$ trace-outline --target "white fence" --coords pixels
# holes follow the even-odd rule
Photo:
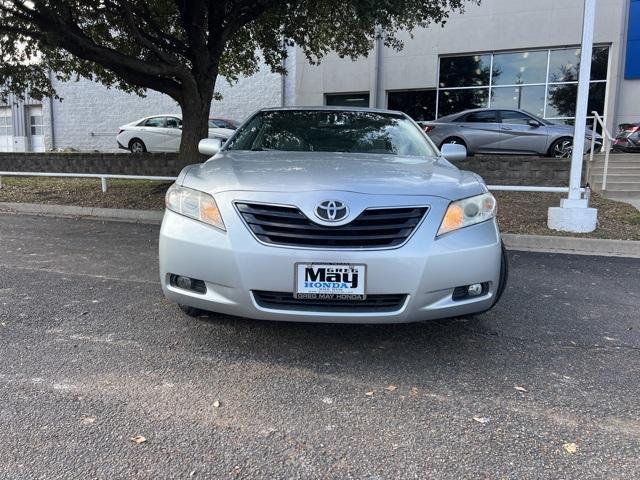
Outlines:
[[[119,174],[87,174],[65,173],[33,172],[10,172],[4,171],[0,173],[0,188],[2,188],[2,176],[9,176],[32,177],[56,177],[79,178],[93,178],[101,180],[101,187],[103,192],[107,192],[107,179],[139,180],[162,181],[175,181],[178,177],[160,176],[121,175]]]
[[[2,176],[8,176],[31,177],[50,177],[83,178],[93,178],[101,180],[101,187],[103,192],[107,192],[107,179],[165,181],[175,181],[178,177],[160,176],[122,175],[116,174],[89,174],[34,172],[18,172],[0,171],[0,188],[2,188]],[[568,193],[569,187],[527,186],[487,185],[487,188],[492,191],[536,192]],[[588,189],[582,188],[581,191],[584,194]]]

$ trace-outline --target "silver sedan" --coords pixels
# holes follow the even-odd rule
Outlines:
[[[166,195],[166,210],[160,234],[160,279],[165,296],[179,304],[187,314],[197,316],[207,311],[265,320],[356,323],[386,323],[409,322],[476,314],[494,307],[506,285],[507,263],[496,220],[496,201],[478,175],[459,170],[449,162],[465,158],[465,148],[449,144],[440,152],[413,121],[401,112],[363,109],[302,108],[261,110],[244,123],[222,147],[216,139],[201,140],[200,152],[213,156],[205,163],[186,167]]]
[[[421,122],[422,127],[436,145],[441,146],[448,143],[464,145],[470,154],[523,154],[549,156],[559,158],[569,158],[572,154],[574,127],[569,125],[556,124],[538,117],[523,110],[507,109],[474,109],[447,116],[432,122]],[[585,153],[590,148],[591,138],[594,132],[588,129],[585,140]],[[596,133],[595,145],[599,148],[602,144],[602,137]]]

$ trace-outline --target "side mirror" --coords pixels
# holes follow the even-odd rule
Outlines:
[[[222,140],[219,138],[207,138],[201,140],[198,145],[198,149],[201,154],[209,156],[213,156],[219,152],[222,146]]]
[[[467,151],[466,147],[460,144],[444,144],[441,149],[441,153],[443,157],[447,160],[452,162],[459,161],[463,160],[467,158]]]
[[[529,126],[536,128],[540,127],[541,125],[538,121],[534,120],[529,120],[528,123]]]

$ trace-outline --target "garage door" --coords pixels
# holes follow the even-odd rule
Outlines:
[[[0,152],[9,152],[13,151],[13,131],[12,122],[11,111],[10,107],[0,107]]]
[[[43,123],[42,106],[29,106],[28,108],[30,132],[31,151],[36,152],[45,152],[44,140]]]

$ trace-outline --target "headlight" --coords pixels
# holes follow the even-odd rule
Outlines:
[[[174,212],[202,222],[206,223],[224,231],[226,231],[220,212],[214,199],[211,195],[199,191],[174,184],[168,190],[165,199],[166,208]]]
[[[496,213],[496,201],[492,194],[487,193],[453,202],[449,206],[445,214],[437,235],[439,236],[443,234],[485,221],[495,217]]]

